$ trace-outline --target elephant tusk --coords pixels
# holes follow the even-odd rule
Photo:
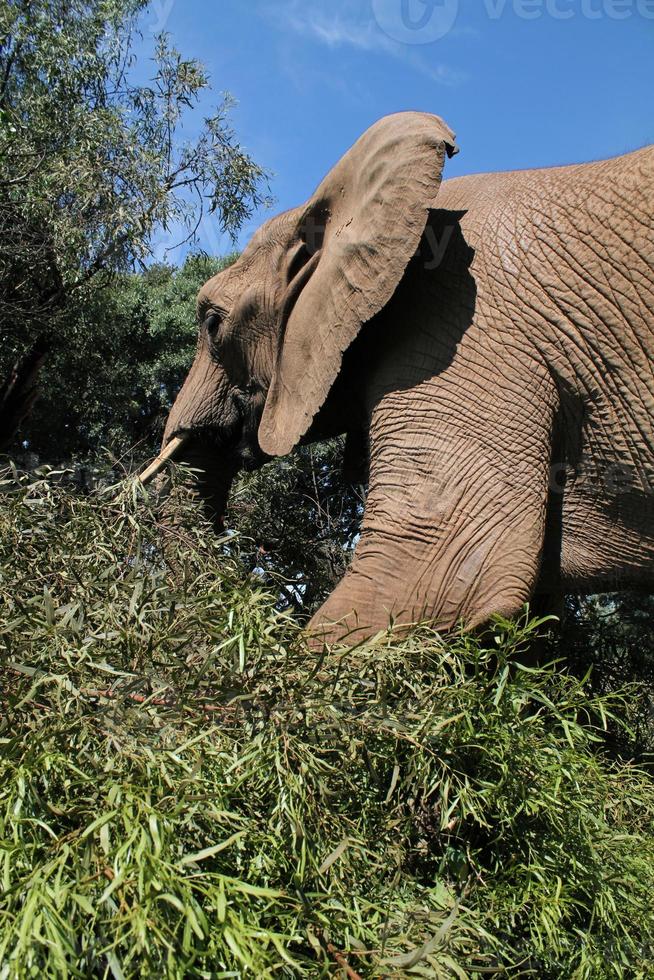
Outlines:
[[[151,481],[154,476],[163,468],[166,462],[172,458],[183,444],[187,441],[187,437],[173,437],[168,443],[159,455],[138,477],[139,482],[144,485]]]

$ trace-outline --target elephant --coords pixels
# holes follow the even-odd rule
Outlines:
[[[388,627],[428,619],[440,630],[481,626],[493,616],[515,617],[528,601],[561,593],[652,588],[654,560],[654,145],[604,161],[550,168],[472,175],[441,181],[445,163],[457,150],[452,131],[437,115],[408,111],[384,117],[369,128],[335,165],[305,204],[267,220],[235,263],[205,283],[198,296],[199,337],[196,358],[168,417],[161,455],[148,470],[147,479],[173,454],[204,470],[203,494],[220,517],[235,474],[312,441],[345,434],[347,450],[367,472],[368,491],[359,539],[349,569],[308,625],[319,641],[360,640]]]

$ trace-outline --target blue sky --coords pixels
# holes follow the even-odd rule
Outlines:
[[[320,0],[154,0],[142,23],[144,46],[157,30],[167,30],[184,55],[200,58],[208,67],[216,93],[227,89],[239,101],[231,119],[241,142],[259,163],[273,172],[274,212],[295,206],[307,198],[335,161],[373,121],[392,111],[415,109],[439,113],[456,132],[461,153],[447,164],[446,177],[474,172],[579,162],[618,154],[654,141],[654,0]],[[230,243],[210,228],[200,244],[209,251],[227,251]],[[241,245],[266,215],[259,214],[241,235]]]

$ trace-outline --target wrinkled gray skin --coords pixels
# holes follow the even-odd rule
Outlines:
[[[318,638],[362,637],[388,625],[389,613],[400,623],[430,615],[441,628],[482,623],[493,613],[516,615],[524,602],[540,594],[635,587],[652,588],[654,568],[654,146],[603,162],[552,169],[464,177],[438,184],[454,136],[437,116],[403,113],[382,119],[341,159],[306,205],[268,221],[235,264],[206,283],[198,299],[200,330],[196,359],[168,420],[164,444],[175,435],[190,435],[185,457],[208,468],[204,494],[220,515],[235,471],[289,452],[296,443],[347,432],[350,452],[369,445],[369,491],[361,535],[350,569],[310,623]]]

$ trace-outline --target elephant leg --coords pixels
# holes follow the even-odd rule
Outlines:
[[[553,407],[541,401],[536,412],[516,414],[516,405],[500,405],[495,413],[485,410],[466,421],[458,410],[456,425],[413,409],[422,426],[399,429],[393,420],[407,418],[396,403],[388,407],[371,430],[371,466],[370,487],[360,538],[349,571],[309,623],[315,638],[355,640],[388,627],[391,617],[396,624],[408,624],[429,617],[440,630],[452,629],[462,620],[469,628],[484,623],[493,613],[513,617],[532,596],[539,577],[545,533],[549,485]]]

